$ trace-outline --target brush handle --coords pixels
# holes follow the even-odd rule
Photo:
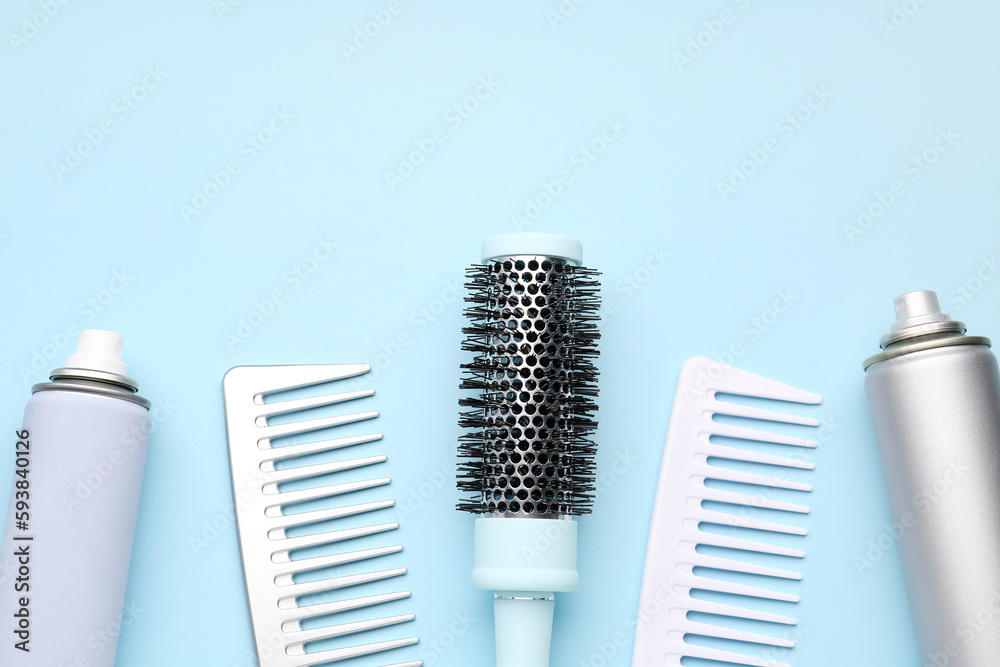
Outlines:
[[[475,564],[471,580],[477,588],[497,591],[494,606],[496,631],[497,667],[548,667],[554,609],[554,592],[575,591],[580,581],[577,566],[577,523],[570,519],[479,518],[475,523]]]
[[[494,610],[496,641],[497,667],[549,667],[549,661],[555,602],[553,593],[537,593],[518,591],[498,591],[494,600]]]

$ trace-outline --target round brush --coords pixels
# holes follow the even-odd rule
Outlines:
[[[595,271],[582,267],[582,245],[575,239],[550,234],[524,233],[495,236],[483,243],[483,263],[469,269],[464,350],[475,353],[474,361],[465,364],[461,388],[474,394],[459,401],[465,408],[459,423],[466,430],[459,447],[459,489],[467,493],[458,509],[480,515],[475,524],[473,585],[494,591],[497,667],[548,667],[555,592],[572,591],[578,587],[576,516],[592,511],[596,446],[590,437],[596,427],[597,372],[594,363],[597,356],[599,289]]]

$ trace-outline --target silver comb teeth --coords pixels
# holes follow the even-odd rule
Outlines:
[[[268,418],[372,396],[374,389],[265,403],[264,395],[361,375],[371,369],[367,364],[336,365],[242,366],[230,369],[223,381],[231,467],[246,587],[260,667],[306,667],[340,661],[416,644],[417,636],[307,653],[306,644],[414,621],[412,613],[305,629],[302,622],[324,616],[362,609],[410,597],[409,590],[303,605],[298,602],[303,596],[329,592],[400,576],[406,573],[405,567],[298,582],[295,576],[402,552],[401,544],[292,560],[291,552],[396,530],[400,526],[395,521],[289,537],[288,530],[393,507],[392,499],[286,514],[283,507],[390,484],[389,476],[281,492],[279,485],[384,463],[388,458],[382,455],[282,468],[281,462],[380,440],[383,434],[377,433],[274,447],[273,440],[376,418],[376,411],[269,425]],[[422,660],[394,664],[386,667],[421,667]],[[275,632],[280,636],[280,646],[274,647]]]

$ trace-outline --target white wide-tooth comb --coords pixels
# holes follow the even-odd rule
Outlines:
[[[712,435],[805,448],[817,447],[816,441],[770,433],[715,421],[715,414],[818,427],[819,421],[719,400],[715,397],[721,393],[807,404],[820,404],[821,397],[702,357],[695,357],[684,363],[676,391],[661,467],[646,556],[632,663],[633,667],[679,667],[685,657],[762,667],[790,667],[785,663],[685,642],[687,634],[789,648],[795,645],[791,640],[717,626],[689,619],[691,612],[795,626],[795,618],[692,597],[693,589],[797,603],[797,596],[694,574],[697,567],[797,580],[800,573],[697,552],[698,544],[802,559],[804,551],[703,531],[699,525],[708,523],[804,536],[804,529],[742,515],[704,509],[705,501],[807,514],[808,507],[761,496],[739,493],[705,485],[706,479],[810,492],[810,485],[709,464],[710,457],[810,470],[814,465],[801,459],[781,457],[711,442]]]
[[[282,507],[389,484],[391,478],[383,477],[282,492],[279,484],[378,464],[388,460],[383,455],[278,469],[278,462],[376,441],[383,435],[375,433],[272,448],[272,439],[306,433],[378,417],[376,411],[268,425],[269,417],[331,405],[375,394],[373,389],[265,403],[264,395],[361,375],[371,370],[367,364],[339,365],[245,366],[230,369],[223,381],[231,467],[245,580],[260,667],[310,667],[416,644],[419,638],[411,637],[306,653],[306,644],[412,621],[413,613],[304,629],[302,623],[308,619],[370,607],[409,597],[408,590],[299,606],[300,597],[397,577],[406,573],[405,567],[296,583],[296,575],[401,552],[403,546],[395,545],[293,560],[292,551],[395,530],[399,523],[389,522],[292,537],[287,536],[288,529],[376,511],[394,506],[392,499],[289,514],[283,513]],[[387,666],[392,667],[421,667],[420,660]]]

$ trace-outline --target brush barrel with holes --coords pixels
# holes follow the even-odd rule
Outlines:
[[[475,523],[473,585],[494,592],[497,667],[548,667],[556,593],[576,590],[580,579],[577,569],[577,524],[573,517],[592,511],[596,446],[591,437],[595,429],[599,292],[596,272],[582,266],[582,244],[573,238],[549,234],[508,234],[487,238],[482,247],[482,264],[468,268],[467,296],[469,325],[464,330],[463,349],[475,356],[464,368],[461,388],[470,394],[462,400],[459,489],[467,494],[457,508],[478,515]]]
[[[922,664],[947,665],[951,667],[988,667],[1000,663],[1000,632],[982,619],[996,617],[1000,586],[1000,372],[988,338],[966,335],[966,327],[942,312],[934,291],[918,291],[900,295],[895,301],[896,321],[880,342],[882,351],[865,361],[865,386],[893,520],[905,529],[898,537],[898,548]]]

